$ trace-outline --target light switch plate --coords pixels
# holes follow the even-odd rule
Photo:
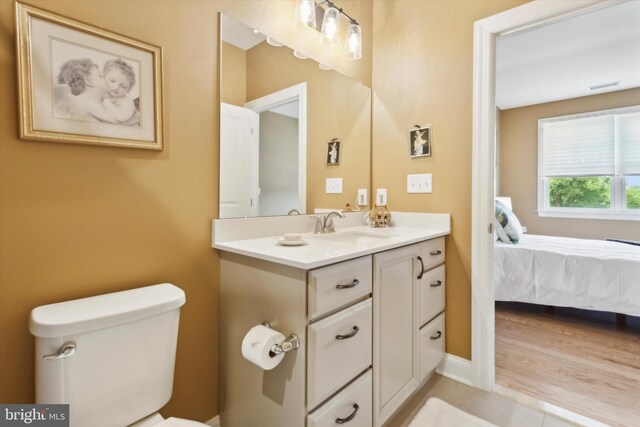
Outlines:
[[[343,192],[342,187],[342,182],[343,182],[342,178],[327,178],[326,181],[326,193],[329,194],[340,194]]]
[[[377,189],[375,205],[387,205],[387,189]]]
[[[367,189],[358,189],[357,204],[359,206],[367,206],[368,204],[368,193]]]
[[[432,193],[432,174],[416,174],[412,175],[407,175],[407,193]]]

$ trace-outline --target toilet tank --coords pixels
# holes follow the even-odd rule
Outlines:
[[[172,394],[173,380],[180,307],[185,303],[185,294],[181,289],[171,284],[167,283],[38,307],[31,311],[29,329],[35,337],[36,403],[47,404],[66,403],[70,405],[70,427],[103,427],[126,426],[157,411],[168,402]],[[75,343],[76,349],[72,355],[57,359],[44,360],[44,356],[57,354],[66,343]]]

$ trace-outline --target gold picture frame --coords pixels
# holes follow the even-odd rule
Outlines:
[[[20,139],[30,140],[162,150],[164,142],[163,130],[162,75],[162,48],[21,3],[16,3],[18,81],[20,129]]]
[[[409,149],[411,158],[427,157],[432,155],[431,142],[431,124],[425,126],[415,125],[414,128],[409,131]]]
[[[336,166],[340,164],[341,145],[341,141],[337,138],[333,138],[332,140],[327,143],[327,148],[326,165],[331,166]]]

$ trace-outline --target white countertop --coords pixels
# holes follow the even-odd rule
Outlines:
[[[233,220],[214,220],[213,248],[307,270],[387,250],[450,234],[450,218],[448,214],[429,214],[393,213],[394,221],[390,227],[376,229],[361,225],[352,225],[359,223],[358,219],[336,219],[336,233],[316,234],[296,229],[294,221],[300,224],[301,218],[289,218],[289,231],[286,231],[288,217],[282,217],[269,224],[272,235],[264,236],[269,231],[264,231],[254,238],[247,238],[246,228],[251,228],[249,221],[263,221],[260,225],[265,226],[263,218],[252,218]],[[278,243],[284,232],[300,232],[306,243],[300,246],[284,246]],[[224,228],[230,225],[239,229],[236,233]],[[345,226],[340,227],[341,220]]]

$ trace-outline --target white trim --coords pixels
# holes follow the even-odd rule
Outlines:
[[[290,102],[297,99],[298,101],[298,205],[297,209],[304,214],[306,212],[306,208],[307,142],[307,86],[306,81],[292,86],[251,101],[245,104],[245,107],[257,113],[267,110],[276,106]]]
[[[495,353],[494,348],[495,336],[493,266],[493,234],[488,229],[493,223],[495,133],[495,40],[496,36],[530,28],[559,19],[563,19],[617,3],[620,0],[561,0],[551,1],[537,0],[478,21],[474,25],[473,119],[472,228],[472,364],[472,385],[487,390],[493,389],[495,381]]]
[[[221,427],[220,419],[219,415],[217,415],[209,420],[208,420],[203,424],[205,424],[212,427]]]
[[[442,361],[436,370],[436,373],[467,385],[472,385],[472,366],[471,361],[451,354],[446,353]]]
[[[504,396],[516,402],[541,412],[547,413],[571,423],[576,423],[582,426],[589,427],[608,427],[608,425],[560,407],[515,390],[496,384],[493,391],[497,394]]]
[[[561,210],[542,210],[538,211],[538,217],[545,217],[567,218],[582,219],[611,220],[636,221],[640,221],[640,213],[635,213],[630,210],[626,210],[622,212],[617,212],[610,210],[605,210],[605,212],[595,212],[592,210],[583,210],[581,211],[566,209]]]

